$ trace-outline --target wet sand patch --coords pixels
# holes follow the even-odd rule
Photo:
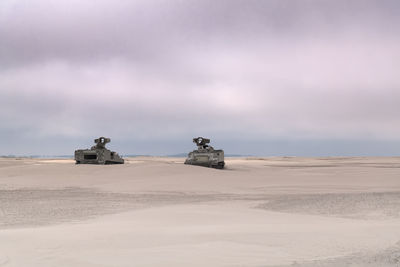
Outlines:
[[[343,267],[347,266],[356,267],[374,267],[378,266],[383,267],[400,267],[400,240],[397,244],[382,251],[378,252],[371,251],[367,252],[351,254],[346,256],[321,260],[310,261],[304,262],[296,262],[290,265],[280,265],[274,267],[339,267]]]
[[[314,215],[341,217],[359,219],[378,219],[376,220],[395,218],[400,218],[400,192],[373,192],[371,193],[355,193],[303,194],[279,195],[269,199],[269,201],[258,206],[260,208],[273,211]]]
[[[188,203],[221,200],[227,200],[236,198],[238,197],[224,194],[188,194],[177,192],[160,192],[135,194],[115,193],[100,191],[94,189],[74,188],[66,188],[64,189],[26,189],[0,190],[0,229],[9,228],[40,226],[68,222],[77,222],[88,219],[107,214],[119,213],[128,210],[159,206]]]
[[[47,225],[68,222],[77,222],[103,215],[123,212],[128,210],[148,208],[158,206],[194,203],[214,202],[227,201],[239,201],[260,202],[254,208],[287,213],[296,213],[312,215],[340,217],[358,219],[375,219],[379,220],[400,218],[400,192],[362,193],[318,194],[283,194],[279,195],[259,194],[227,194],[212,192],[205,194],[178,192],[160,192],[136,193],[135,194],[106,192],[93,189],[77,188],[66,188],[62,189],[20,189],[0,190],[0,229]]]

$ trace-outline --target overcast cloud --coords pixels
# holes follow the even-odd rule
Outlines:
[[[93,139],[101,135],[113,138],[110,147],[126,154],[170,154],[188,151],[192,148],[191,137],[202,135],[212,138],[212,144],[225,149],[227,153],[263,155],[400,155],[400,2],[396,0],[323,1],[254,0],[185,1],[63,0],[0,0],[0,154],[72,154],[76,147],[90,147]]]

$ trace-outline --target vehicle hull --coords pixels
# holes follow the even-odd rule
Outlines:
[[[75,158],[76,164],[98,164],[102,165],[111,164],[124,164],[124,159],[121,158],[118,154],[107,149],[81,149],[75,151]]]
[[[223,169],[225,165],[224,158],[224,154],[223,150],[202,151],[194,150],[188,154],[188,158],[185,160],[185,164],[192,165],[215,168],[219,169]]]

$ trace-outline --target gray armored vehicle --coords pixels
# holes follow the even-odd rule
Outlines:
[[[196,165],[216,168],[220,169],[224,168],[225,163],[224,160],[224,150],[216,150],[211,146],[207,145],[211,140],[206,138],[200,137],[192,139],[193,141],[198,147],[198,149],[193,151],[188,154],[188,158],[185,160],[185,164]]]
[[[75,156],[76,164],[123,164],[124,160],[115,152],[109,150],[104,146],[111,141],[111,138],[100,137],[93,141],[97,144],[89,149],[80,149],[75,151]]]

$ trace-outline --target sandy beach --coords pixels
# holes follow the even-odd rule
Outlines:
[[[115,266],[400,266],[400,158],[306,158],[288,157],[254,158],[228,158],[225,170],[183,165],[184,158],[136,157],[126,159],[125,165],[75,165],[72,159],[46,159],[0,158],[0,266],[83,266],[88,267]]]

